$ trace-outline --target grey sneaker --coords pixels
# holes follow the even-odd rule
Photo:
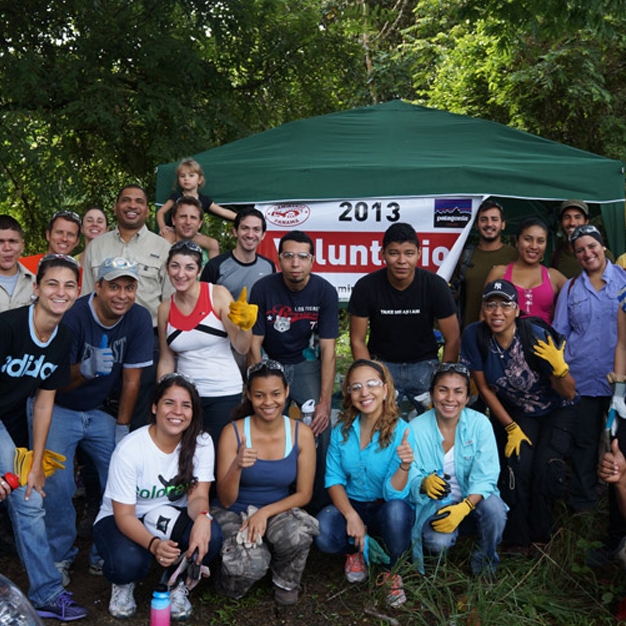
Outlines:
[[[284,589],[275,584],[274,585],[274,598],[277,604],[285,606],[293,605],[297,603],[299,595],[299,587],[289,590]]]
[[[137,607],[133,595],[135,583],[130,583],[129,584],[121,585],[112,584],[112,588],[111,597],[109,605],[109,612],[113,617],[120,618],[128,618],[135,615]]]
[[[175,587],[171,588],[169,592],[171,605],[170,610],[171,618],[175,620],[181,620],[189,618],[192,613],[192,606],[188,598],[189,591],[185,585],[184,580],[180,579]]]
[[[69,570],[72,563],[68,560],[66,560],[59,562],[55,562],[55,566],[59,572],[61,576],[62,587],[67,587],[71,583],[71,579],[69,574]]]

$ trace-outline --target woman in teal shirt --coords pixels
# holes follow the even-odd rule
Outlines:
[[[493,576],[499,559],[495,548],[500,542],[506,521],[506,506],[499,496],[497,485],[500,468],[495,438],[492,427],[486,416],[466,407],[469,398],[470,372],[463,364],[442,363],[435,367],[430,389],[434,408],[413,420],[410,425],[415,440],[415,472],[410,485],[410,496],[417,509],[417,517],[413,530],[413,558],[423,573],[423,549],[430,553],[441,554],[455,544],[461,523],[466,517],[475,522],[478,534],[478,544],[471,558],[472,571],[478,575]]]

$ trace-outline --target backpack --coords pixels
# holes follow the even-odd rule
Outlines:
[[[533,347],[536,345],[537,339],[533,326],[542,328],[544,335],[544,341],[547,341],[548,336],[551,336],[555,345],[559,347],[566,338],[559,333],[549,324],[539,317],[533,316],[516,319],[516,325],[525,359],[529,366],[534,371],[541,371],[545,366],[546,361],[534,354]],[[486,362],[489,352],[489,343],[492,338],[491,331],[484,321],[479,323],[477,330],[477,342],[479,351],[484,362]]]
[[[473,266],[470,260],[476,247],[476,243],[469,243],[464,249],[461,257],[458,275],[450,284],[457,307],[457,316],[459,320],[459,326],[463,329],[465,308],[465,275],[468,268]]]

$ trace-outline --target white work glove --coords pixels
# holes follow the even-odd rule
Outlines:
[[[102,376],[109,375],[112,370],[114,362],[113,353],[110,347],[104,348],[95,348],[89,357],[83,360],[80,365],[80,373],[87,379],[92,379],[98,376]]]
[[[621,418],[626,419],[626,402],[624,397],[626,392],[626,382],[614,382],[613,385],[613,395],[610,407],[610,409],[614,409],[615,411]]]
[[[249,533],[248,528],[244,529],[239,531],[236,536],[236,543],[243,546],[248,549],[255,547],[259,547],[262,543],[262,537],[258,533],[254,544],[248,540]],[[258,511],[258,509],[252,505],[248,505],[247,512],[241,512],[240,515],[243,525],[248,518]]]
[[[117,446],[122,439],[129,433],[129,424],[122,424],[116,423],[115,428],[115,446]]]

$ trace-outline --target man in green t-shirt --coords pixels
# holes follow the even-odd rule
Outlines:
[[[453,286],[456,280],[460,282],[458,291],[459,295],[457,305],[459,310],[462,314],[461,321],[462,328],[479,320],[482,294],[487,276],[494,265],[507,264],[513,261],[517,256],[517,251],[512,247],[503,243],[501,239],[505,224],[502,206],[493,200],[486,200],[481,203],[477,213],[475,225],[479,235],[478,244],[468,244],[462,253],[453,276],[452,282]]]
[[[589,215],[589,208],[586,202],[576,199],[570,199],[561,203],[558,210],[560,223],[562,232],[565,236],[565,242],[559,245],[553,252],[550,262],[550,266],[557,269],[568,278],[580,275],[582,271],[582,267],[576,258],[571,244],[569,239],[574,230],[579,226],[588,224],[590,220]],[[605,249],[605,255],[611,262],[615,262],[615,258],[609,249]]]

